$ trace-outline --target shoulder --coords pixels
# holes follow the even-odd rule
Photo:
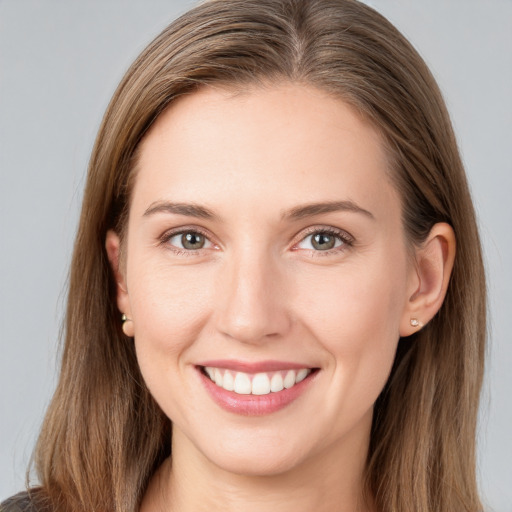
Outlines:
[[[9,498],[5,501],[0,504],[0,512],[41,512],[49,510],[37,505],[35,501],[28,492],[21,492]]]

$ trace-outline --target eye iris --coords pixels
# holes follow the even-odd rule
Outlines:
[[[198,233],[186,233],[182,235],[181,240],[182,244],[185,249],[190,249],[190,250],[203,248],[205,244],[205,237]]]
[[[312,238],[312,245],[315,249],[322,250],[328,250],[334,248],[335,244],[335,237],[326,233],[316,233]]]

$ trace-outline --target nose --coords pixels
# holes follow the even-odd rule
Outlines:
[[[284,272],[280,267],[278,262],[274,261],[269,255],[256,256],[252,255],[233,257],[231,261],[225,262],[223,270],[219,274],[218,288],[219,292],[217,304],[217,329],[224,335],[247,344],[257,344],[286,335],[290,328],[292,323],[287,296]]]

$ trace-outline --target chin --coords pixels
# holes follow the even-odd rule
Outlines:
[[[253,477],[269,477],[281,475],[289,472],[298,466],[298,461],[296,460],[268,457],[260,457],[240,457],[224,458],[218,461],[216,465],[226,472],[242,476]]]
[[[225,446],[212,452],[205,454],[212,463],[224,471],[243,476],[258,476],[263,477],[280,475],[291,471],[301,465],[303,456],[302,452],[291,447],[282,446],[284,443],[263,446],[259,443],[252,443],[252,446],[245,446],[243,450],[236,446]]]

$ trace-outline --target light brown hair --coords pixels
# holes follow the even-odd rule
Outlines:
[[[410,244],[421,244],[436,221],[450,223],[457,238],[457,255],[447,295],[441,310],[423,330],[400,341],[391,375],[375,406],[365,486],[380,512],[476,512],[481,510],[475,478],[475,429],[484,358],[486,309],[484,273],[475,216],[464,172],[447,111],[438,88],[424,62],[402,35],[384,18],[369,7],[352,0],[214,0],[202,4],[175,21],[155,39],[128,70],[107,110],[92,153],[71,270],[61,374],[58,385],[44,422],[35,455],[35,463],[41,486],[40,494],[61,511],[135,511],[155,469],[170,455],[171,424],[150,396],[139,371],[133,344],[123,335],[115,299],[116,287],[104,247],[107,229],[114,229],[122,235],[126,222],[138,145],[156,118],[177,97],[213,83],[235,87],[287,81],[316,87],[346,101],[376,126],[386,141],[392,164],[390,172],[402,199],[404,225]]]

